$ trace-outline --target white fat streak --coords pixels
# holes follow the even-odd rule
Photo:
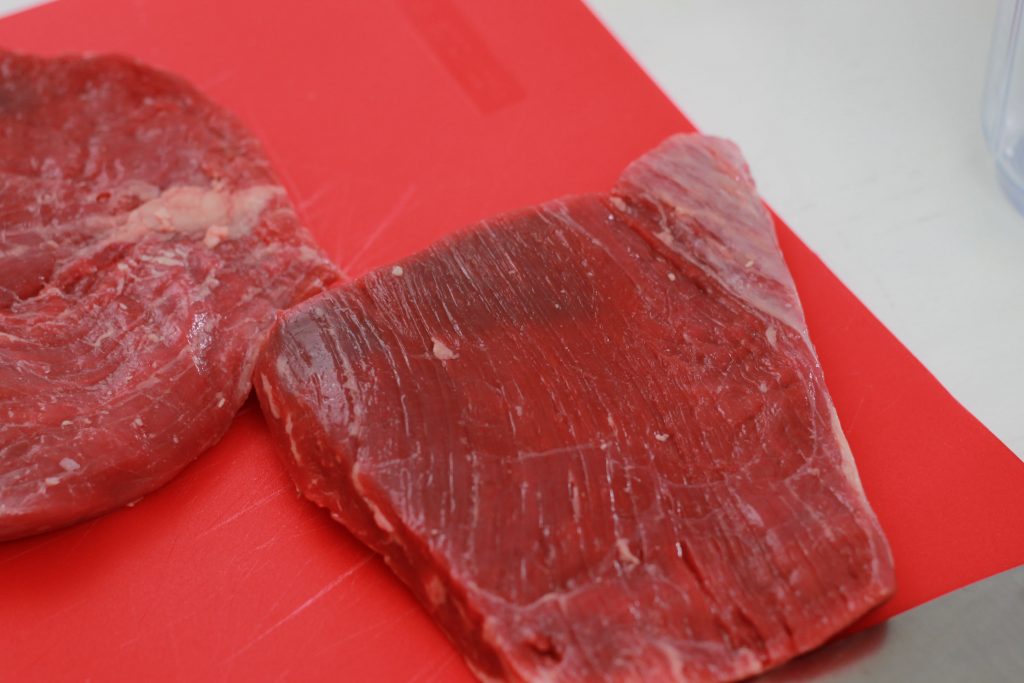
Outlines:
[[[686,680],[684,673],[683,663],[684,661],[677,648],[670,642],[658,640],[653,643],[663,656],[666,662],[668,670],[671,672],[672,680],[677,681],[682,681]]]
[[[302,457],[297,443],[293,434],[293,426],[291,414],[285,416],[284,426],[285,432],[288,438],[290,447],[290,451],[295,462],[298,464],[302,464]]]
[[[106,340],[114,336],[121,331],[120,326],[114,323],[113,320],[108,319],[108,329],[89,343],[95,349],[99,349]]]
[[[655,431],[654,433],[654,437],[657,441],[661,442],[665,442],[669,439],[669,435],[661,432]]]
[[[273,198],[284,195],[284,188],[274,185],[259,185],[232,192],[222,189],[191,186],[177,186],[169,188],[130,212],[124,222],[111,232],[111,239],[117,241],[136,241],[154,232],[171,232],[187,234],[202,233],[204,242],[212,248],[225,239],[235,239],[247,235],[257,223],[260,215]]]
[[[433,343],[432,350],[433,355],[438,359],[443,360],[450,360],[458,357],[456,353],[441,340],[435,337],[430,337]]]
[[[619,557],[622,562],[630,566],[634,566],[640,564],[640,560],[631,550],[628,539],[619,538],[616,542],[616,545]]]
[[[765,332],[766,339],[773,348],[777,348],[777,332],[775,326],[769,325]]]
[[[139,258],[140,261],[171,267],[176,267],[186,265],[183,260],[167,256],[157,255],[159,256],[144,256]]]
[[[393,534],[394,528],[390,521],[385,516],[379,507],[375,503],[365,498],[364,501],[371,511],[373,516],[374,521],[379,528],[386,534]]]
[[[353,484],[353,486],[357,493],[361,495],[366,495],[359,476],[360,464],[357,462],[353,464],[351,471],[351,477]]]
[[[274,394],[270,384],[266,376],[261,374],[261,381],[263,392],[265,396],[273,418],[276,419],[280,419],[280,413],[274,398]]]
[[[750,524],[757,527],[762,527],[764,526],[762,518],[756,509],[745,501],[740,500],[738,506],[741,512]]]
[[[377,526],[384,532],[390,535],[394,533],[394,528],[390,521],[388,520],[378,506],[365,495],[365,490],[359,477],[360,467],[358,461],[352,466],[351,473],[351,477],[354,488],[359,495],[363,497],[364,502],[370,510]]]
[[[404,275],[404,270],[401,265],[396,265],[391,269],[391,273],[393,276],[400,277]]]
[[[45,477],[42,484],[39,488],[38,493],[43,494],[47,488],[59,485],[67,475],[80,469],[81,465],[72,458],[65,457],[58,462],[64,472],[58,475]]]

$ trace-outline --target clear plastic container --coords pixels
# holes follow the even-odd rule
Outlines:
[[[1024,27],[1024,0],[1000,0],[989,60],[988,74],[983,103],[983,129],[988,146],[995,158],[998,174],[1005,191],[1020,212],[1024,212],[1024,37],[1021,32]]]
[[[992,35],[992,49],[988,58],[988,76],[982,113],[985,138],[992,153],[1002,186],[1019,211],[1024,212],[1024,38],[1021,34],[1024,27],[1024,0],[1000,0],[995,19],[995,29]]]

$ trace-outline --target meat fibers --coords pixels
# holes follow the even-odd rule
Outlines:
[[[807,331],[797,293],[744,161],[731,142],[680,134],[629,165],[611,193],[567,198],[481,222],[417,255],[311,299],[282,314],[257,365],[255,386],[288,468],[302,493],[331,514],[384,559],[444,630],[482,681],[720,681],[749,677],[817,646],[889,596],[893,589],[892,561],[886,540],[865,498]]]
[[[44,59],[0,51],[0,540],[50,530],[126,504],[159,487],[220,438],[248,394],[257,351],[277,309],[291,305],[336,279],[336,273],[299,221],[258,142],[238,122],[183,81],[127,59],[105,56]]]

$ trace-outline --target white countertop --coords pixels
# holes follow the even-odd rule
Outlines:
[[[590,0],[589,4],[659,84],[702,130],[732,138],[742,146],[765,198],[808,245],[958,399],[1024,460],[1024,220],[1001,195],[980,131],[980,99],[997,0]],[[36,4],[41,0],[0,0],[0,15]]]

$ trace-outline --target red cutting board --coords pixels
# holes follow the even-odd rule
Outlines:
[[[32,52],[111,51],[125,53],[185,76],[244,120],[262,138],[309,226],[333,257],[353,275],[413,252],[456,228],[497,212],[571,193],[607,189],[625,164],[671,133],[692,127],[580,3],[573,0],[378,0],[298,2],[239,0],[66,0],[0,21],[0,45]],[[451,646],[384,566],[327,517],[298,498],[277,463],[259,412],[249,403],[224,441],[166,487],[134,506],[61,532],[0,545],[0,680],[464,681],[471,677]],[[781,222],[780,237],[806,308],[810,329],[867,489],[895,550],[899,588],[895,598],[871,618],[879,619],[1024,561],[1024,466],[953,399]]]

